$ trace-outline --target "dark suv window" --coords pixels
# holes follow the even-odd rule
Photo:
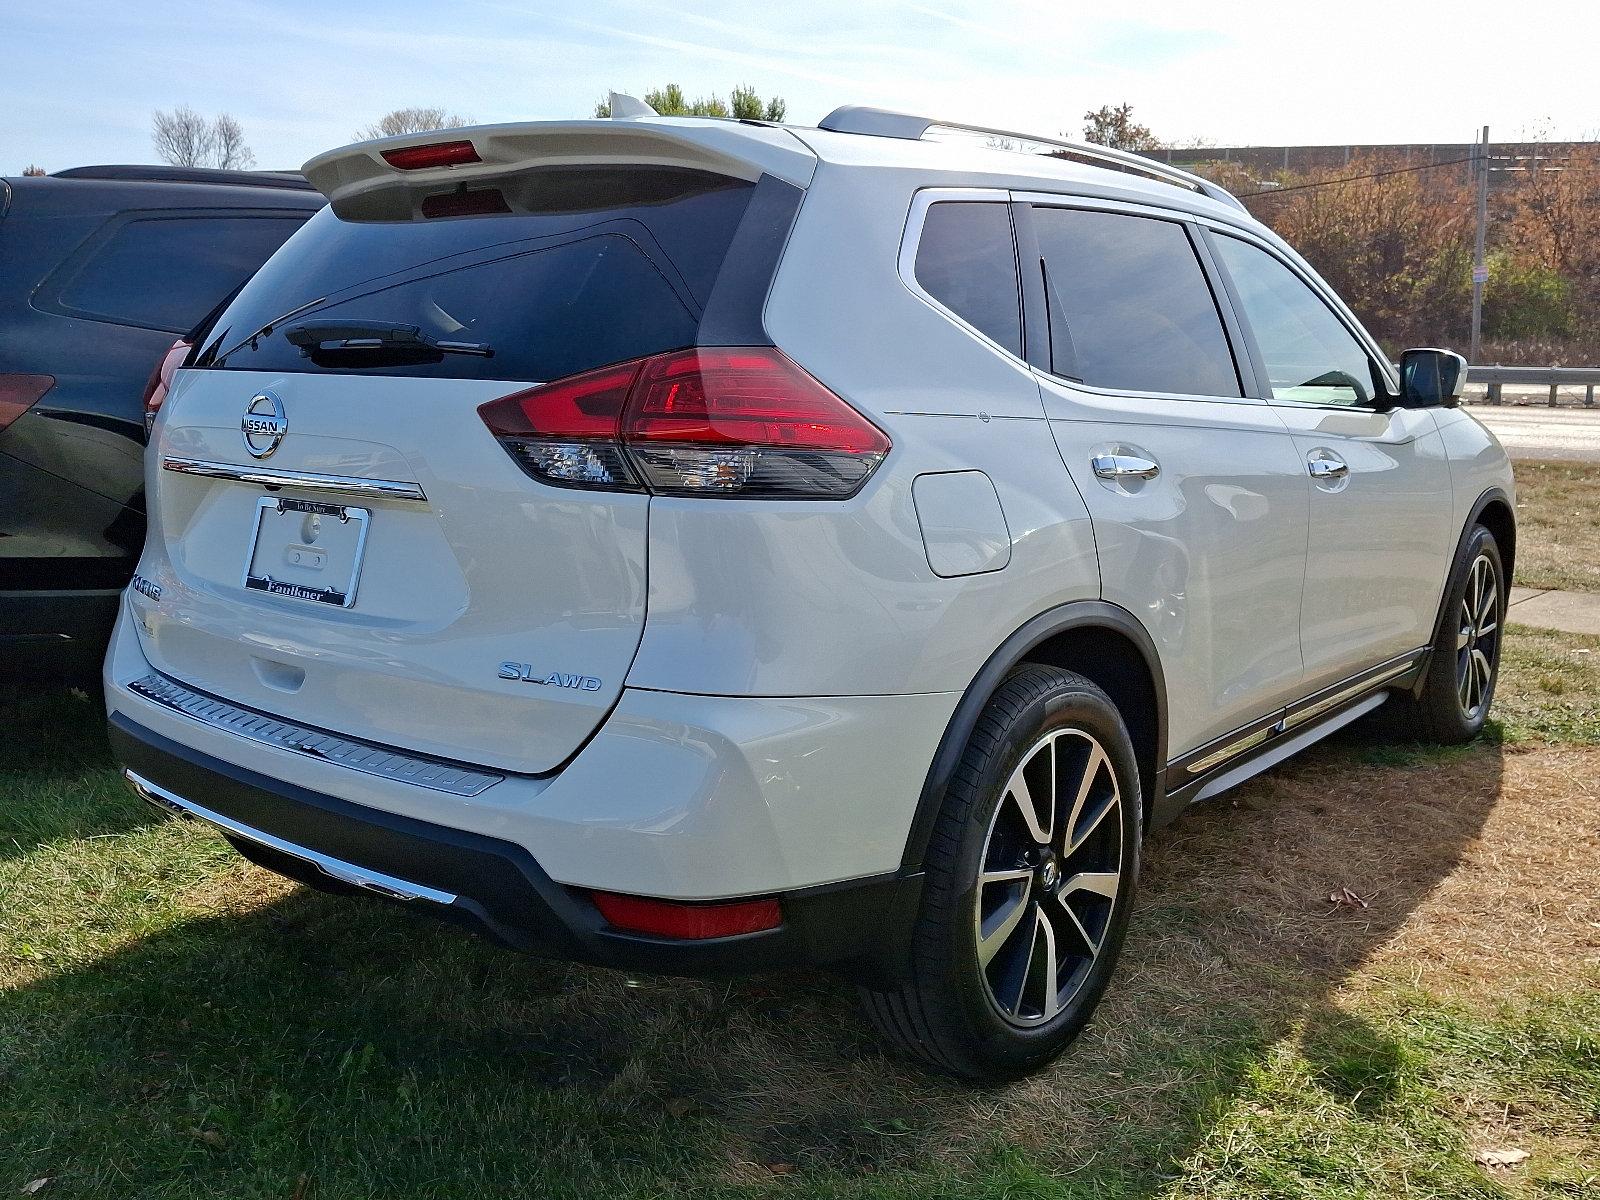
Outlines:
[[[303,223],[302,216],[204,216],[150,216],[125,221],[69,270],[55,297],[55,303],[71,312],[109,322],[180,333],[191,328],[224,297],[231,293]]]
[[[1012,230],[1007,206],[1000,202],[940,201],[929,206],[916,252],[915,277],[925,291],[994,341],[1020,356],[1022,349],[1019,290]]]
[[[1123,391],[1238,397],[1242,391],[1216,303],[1186,230],[1177,222],[1124,214],[1043,206],[1033,209],[1035,227],[1048,278],[1052,324],[1052,349],[1056,372],[1094,386]]]
[[[517,198],[519,211],[484,216],[392,221],[343,219],[330,209],[320,212],[256,275],[219,319],[196,365],[234,369],[311,372],[356,370],[387,375],[544,381],[614,362],[693,345],[730,247],[756,185],[698,170],[571,168],[541,174]],[[424,346],[407,353],[390,346],[364,350],[339,347],[336,338],[306,343],[306,328],[416,326]],[[492,355],[428,352],[430,340],[487,346]]]

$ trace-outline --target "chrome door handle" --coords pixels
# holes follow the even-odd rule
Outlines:
[[[1349,465],[1334,457],[1321,457],[1308,460],[1307,467],[1310,476],[1316,480],[1326,480],[1341,479],[1349,475]]]
[[[1159,465],[1147,459],[1132,456],[1111,454],[1098,454],[1092,458],[1092,468],[1098,478],[1107,480],[1150,479],[1159,475]]]

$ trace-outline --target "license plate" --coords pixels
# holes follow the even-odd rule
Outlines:
[[[264,496],[257,501],[255,522],[242,586],[270,594],[349,608],[355,600],[369,517],[367,510],[320,502]]]

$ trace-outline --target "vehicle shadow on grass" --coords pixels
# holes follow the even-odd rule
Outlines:
[[[1291,1038],[1332,1097],[1360,1114],[1380,1105],[1400,1072],[1400,1049],[1336,1004],[1332,995],[1455,866],[1499,794],[1503,759],[1494,744],[1448,753],[1390,750],[1353,734],[1193,812],[1153,839],[1130,942],[1111,994],[1088,1032],[1061,1062],[1035,1079],[1004,1088],[968,1089],[882,1053],[847,989],[822,975],[796,974],[714,983],[645,978],[518,957],[377,901],[326,898],[235,862],[193,896],[196,915],[99,958],[0,993],[0,1135],[16,1185],[50,1173],[56,1195],[648,1195],[800,1189],[804,1195],[940,1194],[1153,1195],[1207,1138],[1274,1045]],[[1368,907],[1329,904],[1341,887],[1366,899]]]

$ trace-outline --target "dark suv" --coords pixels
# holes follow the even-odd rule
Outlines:
[[[172,344],[238,288],[324,202],[297,174],[137,166],[80,167],[48,176],[0,179],[0,673],[33,677],[93,674],[103,655],[121,589],[127,585],[144,540],[143,454],[145,431],[142,395],[152,370]]]

